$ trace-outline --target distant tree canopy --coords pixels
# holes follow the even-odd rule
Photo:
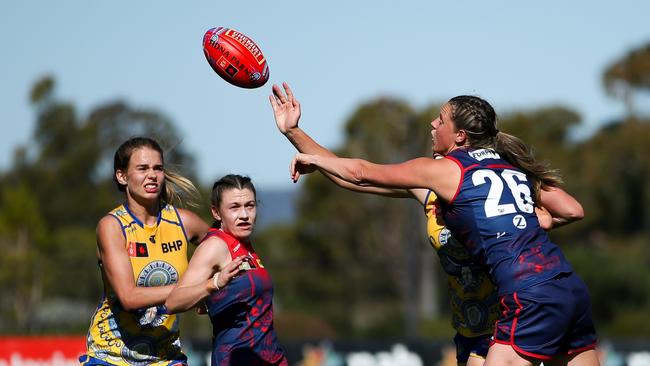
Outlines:
[[[623,101],[629,114],[635,114],[635,108],[633,98],[633,91],[650,91],[650,43],[635,49],[631,50],[627,55],[611,64],[605,71],[603,75],[603,83],[607,93]]]
[[[136,109],[121,101],[96,106],[87,116],[79,116],[73,104],[57,100],[54,79],[48,76],[35,83],[30,97],[37,115],[31,143],[17,147],[12,166],[0,174],[0,320],[0,333],[85,333],[91,313],[103,290],[96,263],[95,226],[99,218],[123,199],[112,182],[112,155],[119,144],[133,135],[143,134],[155,137],[163,144],[167,166],[177,166],[182,174],[194,178],[194,158],[181,146],[179,132],[170,120],[158,111]],[[422,208],[412,200],[401,200],[348,192],[337,187],[317,172],[307,177],[299,194],[295,222],[274,226],[256,235],[257,247],[275,282],[276,325],[282,338],[450,337],[448,298],[435,253],[427,243]],[[650,119],[637,113],[623,116],[582,141],[572,140],[571,130],[580,126],[581,115],[564,105],[554,105],[499,113],[499,129],[519,136],[533,148],[538,159],[547,160],[562,171],[566,183],[565,188],[584,204],[586,219],[551,233],[591,289],[597,326],[603,336],[650,336],[650,253],[647,249],[650,235],[650,165],[646,147],[650,145]],[[440,105],[435,103],[419,110],[400,99],[382,98],[362,103],[344,124],[345,138],[335,153],[388,164],[431,154],[430,120],[438,114]],[[622,58],[604,72],[605,89],[625,88],[628,99],[635,92],[648,90],[648,45]],[[209,323],[200,317],[201,327],[184,328],[185,336],[209,337]]]

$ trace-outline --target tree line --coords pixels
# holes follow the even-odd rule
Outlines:
[[[140,134],[152,135],[164,144],[166,163],[190,178],[196,178],[193,157],[179,143],[180,132],[169,118],[154,110],[138,109],[120,101],[97,106],[86,116],[79,116],[73,104],[57,100],[55,80],[46,76],[32,86],[31,100],[37,116],[31,143],[16,148],[11,166],[0,174],[0,321],[0,334],[84,333],[102,290],[95,254],[95,227],[97,220],[122,199],[110,178],[114,149],[126,138]],[[319,174],[308,175],[299,193],[294,222],[272,226],[257,234],[255,240],[275,283],[276,326],[280,335],[287,338],[335,338],[446,337],[452,335],[445,279],[425,236],[423,209],[414,202],[353,193],[340,189]],[[518,136],[534,148],[536,156],[562,171],[566,187],[585,207],[585,219],[551,233],[591,290],[597,327],[602,335],[612,337],[650,337],[650,250],[650,158],[646,152],[650,142],[650,118],[640,110],[636,97],[650,89],[650,44],[630,51],[606,69],[602,77],[604,91],[625,105],[627,113],[607,123],[590,137],[579,140],[570,137],[582,121],[579,113],[564,104],[504,112],[499,117],[499,129]],[[334,152],[342,156],[354,156],[388,164],[430,154],[429,121],[438,113],[439,103],[417,109],[402,100],[382,97],[359,106],[345,124],[345,140]],[[205,337],[210,333],[207,319],[188,314],[185,334]],[[208,207],[200,207],[196,211],[208,220]],[[206,202],[209,187],[203,187]]]

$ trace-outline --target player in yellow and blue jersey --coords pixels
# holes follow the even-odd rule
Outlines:
[[[446,227],[439,209],[439,202],[435,192],[428,190],[424,200],[425,214],[427,218],[427,232],[430,243],[437,253],[443,269],[447,275],[447,279],[452,315],[452,325],[457,332],[454,341],[456,348],[457,361],[459,365],[469,364],[473,365],[482,364],[486,356],[490,345],[495,323],[498,317],[498,297],[496,288],[486,272],[471,256],[465,247],[454,238]],[[421,194],[420,190],[415,190],[417,195]]]
[[[156,365],[185,365],[187,360],[181,349],[179,334],[179,320],[177,316],[168,313],[163,305],[172,288],[188,266],[187,247],[189,242],[195,242],[204,237],[209,227],[193,212],[170,205],[177,195],[176,188],[193,194],[197,191],[188,179],[164,169],[163,152],[156,140],[143,137],[136,137],[123,142],[114,155],[114,176],[118,189],[126,194],[124,202],[101,219],[97,227],[97,255],[104,285],[103,297],[92,318],[87,337],[87,353],[79,358],[83,365],[114,365],[133,366]]]

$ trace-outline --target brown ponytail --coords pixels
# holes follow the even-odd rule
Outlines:
[[[558,171],[549,167],[547,163],[536,161],[531,151],[522,140],[512,135],[501,132],[497,129],[497,116],[492,106],[482,98],[474,96],[463,95],[452,98],[449,102],[452,107],[452,118],[457,130],[466,130],[468,145],[474,148],[484,148],[493,149],[511,164],[520,169],[533,181],[534,195],[539,203],[539,191],[542,187],[549,186],[557,187],[563,183]]]
[[[539,202],[539,191],[544,187],[559,187],[563,182],[558,170],[551,168],[547,162],[542,162],[536,161],[532,152],[522,140],[515,136],[502,132],[498,132],[496,136],[494,150],[509,162],[524,172],[533,182],[533,187],[536,199],[537,198],[536,202]]]

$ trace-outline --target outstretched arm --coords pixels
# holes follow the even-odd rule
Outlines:
[[[277,85],[272,86],[273,94],[268,97],[273,110],[276,123],[279,130],[293,145],[299,152],[330,157],[336,157],[336,155],[328,149],[319,144],[300,128],[298,124],[301,114],[301,107],[288,84],[286,82],[282,84],[284,91]],[[326,171],[320,170],[324,175],[340,187],[357,192],[368,193],[383,195],[392,197],[405,198],[413,196],[406,190],[367,186],[363,187],[349,183]]]
[[[332,152],[317,143],[309,136],[300,129],[298,125],[301,114],[301,106],[299,102],[295,97],[289,85],[286,82],[282,84],[284,91],[277,85],[272,85],[272,90],[273,94],[269,96],[269,100],[274,113],[275,122],[278,129],[294,146],[300,152],[328,156],[335,156]]]
[[[459,165],[448,159],[418,158],[398,164],[376,164],[360,159],[351,159],[327,157],[298,153],[294,158],[290,167],[290,174],[293,181],[297,181],[301,174],[309,173],[314,166],[350,183],[360,186],[374,186],[403,189],[418,188],[430,189],[436,192],[443,200],[448,201],[455,195],[460,179],[461,171]]]

